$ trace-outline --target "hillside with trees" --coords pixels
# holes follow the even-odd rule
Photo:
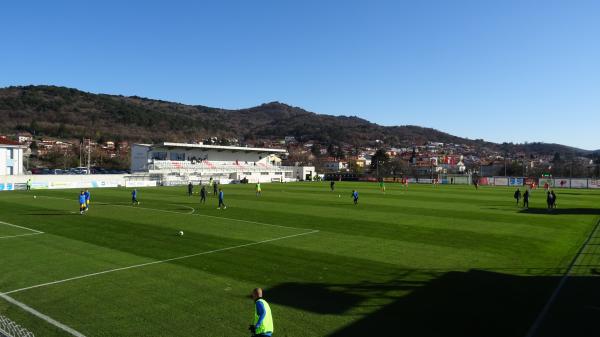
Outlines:
[[[100,142],[107,139],[141,142],[176,141],[189,141],[217,137],[221,139],[238,139],[241,143],[270,139],[274,140],[292,136],[301,141],[315,141],[327,144],[351,144],[357,146],[370,146],[381,144],[388,146],[410,146],[414,144],[423,144],[428,141],[465,144],[480,148],[487,148],[512,152],[520,150],[552,153],[559,152],[586,152],[560,145],[536,143],[520,145],[508,144],[498,144],[458,137],[434,129],[415,126],[381,126],[363,119],[351,116],[335,116],[318,114],[277,102],[273,102],[246,109],[232,110],[176,103],[133,96],[129,97],[113,95],[87,93],[76,89],[52,86],[24,86],[0,88],[0,115],[2,119],[0,132],[7,133],[27,131],[37,136],[79,139],[88,137]]]

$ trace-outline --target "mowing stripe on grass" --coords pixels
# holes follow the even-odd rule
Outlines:
[[[64,324],[59,322],[52,318],[30,307],[23,303],[18,301],[11,297],[4,294],[0,293],[0,297],[8,302],[37,317],[58,328],[76,337],[86,337],[83,334]]]
[[[555,301],[566,282],[576,264],[577,261],[586,247],[590,241],[595,235],[600,227],[600,220],[598,220],[595,226],[579,249],[577,253],[572,260],[569,265],[565,273],[562,277],[559,283],[551,295],[549,299],[539,314],[527,333],[526,337],[532,337],[536,336],[538,330],[541,324],[544,320],[551,307]]]
[[[303,230],[313,230],[309,228],[287,226],[283,225],[279,225],[247,220],[210,215],[203,214],[191,212],[192,213],[187,213],[175,211],[144,207],[129,205],[114,204],[110,203],[98,202],[94,205],[100,205],[131,208],[138,209],[150,210],[154,211],[185,215],[189,215],[220,219],[222,219],[240,222],[281,228]],[[74,201],[70,199],[60,197],[44,196],[39,196],[41,197],[61,200]],[[183,205],[171,204],[172,205],[182,206]]]
[[[290,235],[254,242],[207,251],[197,253],[163,260],[155,261],[134,265],[107,270],[99,272],[82,275],[61,280],[54,281],[36,285],[13,290],[8,292],[0,293],[0,296],[24,291],[37,288],[53,285],[75,280],[101,275],[119,271],[127,270],[137,268],[174,261],[204,255],[220,252],[257,245],[306,235],[314,234],[320,231],[317,230],[313,231]]]

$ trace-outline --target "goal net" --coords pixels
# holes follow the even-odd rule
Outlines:
[[[16,323],[4,316],[0,315],[0,337],[35,337],[33,333],[22,327]]]

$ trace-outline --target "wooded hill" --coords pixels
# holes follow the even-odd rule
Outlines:
[[[129,97],[113,95],[87,93],[76,89],[52,86],[25,86],[0,88],[0,115],[2,119],[0,132],[9,133],[28,131],[38,135],[65,138],[77,138],[90,137],[100,141],[109,139],[148,142],[197,140],[215,136],[221,138],[236,138],[243,142],[264,139],[281,139],[287,136],[293,136],[300,141],[314,140],[327,144],[350,144],[356,146],[374,145],[374,140],[381,140],[387,146],[409,146],[413,144],[422,144],[428,141],[467,144],[499,150],[515,151],[521,149],[543,153],[585,151],[561,145],[536,143],[523,145],[499,144],[457,137],[434,129],[415,126],[381,126],[357,117],[322,115],[277,102],[266,103],[252,108],[233,110],[182,104],[133,96]]]

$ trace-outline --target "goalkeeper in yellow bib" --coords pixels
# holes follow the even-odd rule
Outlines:
[[[262,195],[262,191],[260,182],[259,181],[256,185],[256,197],[260,197]]]
[[[262,288],[255,288],[252,293],[252,298],[255,302],[255,312],[254,317],[253,324],[248,327],[251,332],[253,337],[257,337],[272,336],[274,330],[274,326],[270,308],[268,303],[262,298]]]

